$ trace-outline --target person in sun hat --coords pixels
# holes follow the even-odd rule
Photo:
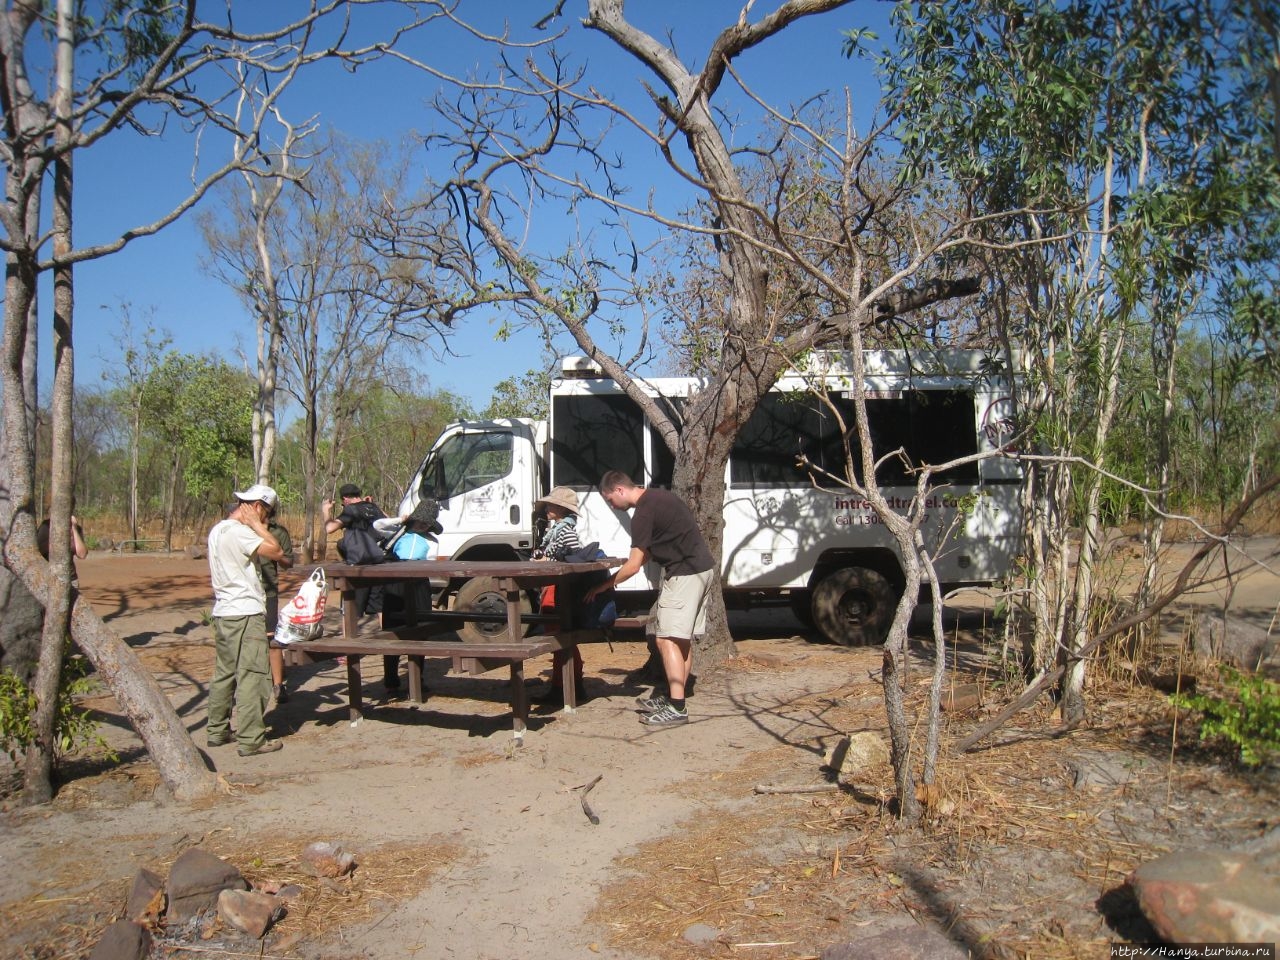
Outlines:
[[[233,493],[238,505],[209,532],[208,555],[215,602],[211,614],[215,640],[215,667],[208,694],[207,742],[211,748],[237,741],[239,755],[248,757],[281,749],[280,740],[268,739],[263,715],[272,690],[265,619],[267,597],[254,560],[280,561],[285,557],[280,545],[267,527],[268,516],[279,500],[273,488],[262,484],[255,484],[243,491]],[[230,727],[233,700],[236,713],[237,729],[233,735]]]
[[[535,511],[542,511],[547,519],[547,528],[532,556],[536,560],[563,561],[567,555],[580,549],[580,545],[576,529],[579,517],[579,507],[576,493],[570,487],[558,486],[533,503]],[[576,700],[581,703],[587,699],[583,682],[583,661],[581,651],[575,646],[570,650],[558,650],[553,653],[552,673],[549,688],[533,701],[546,704],[563,702],[562,674],[566,662],[571,658],[573,663]],[[555,607],[554,585],[543,588],[540,607],[544,612]]]

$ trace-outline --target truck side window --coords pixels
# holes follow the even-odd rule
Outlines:
[[[513,468],[513,438],[510,432],[466,432],[453,435],[437,448],[423,470],[420,493],[444,502],[452,497],[478,488],[506,477]]]
[[[618,469],[639,480],[644,477],[644,419],[637,406],[626,396],[618,394],[555,395],[552,400],[551,439],[552,483],[579,488],[593,488],[605,470]]]
[[[815,395],[800,392],[767,394],[739,436],[731,457],[730,481],[733,486],[755,488],[808,486],[812,483],[807,471],[796,463],[799,456],[836,477],[845,476],[844,446],[841,435],[841,420],[849,439],[855,470],[860,463],[853,401],[845,394],[831,396],[839,417]],[[873,448],[877,456],[902,447],[911,465],[925,463],[936,464],[977,451],[977,429],[973,393],[964,390],[900,391],[891,396],[872,396],[866,401]],[[915,482],[902,458],[889,458],[877,470],[877,479],[881,486],[910,485]],[[976,462],[936,476],[940,482],[978,482]]]

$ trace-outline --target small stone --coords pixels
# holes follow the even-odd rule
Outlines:
[[[224,889],[218,897],[218,913],[224,922],[256,939],[262,938],[273,920],[282,909],[282,905],[277,898],[269,894],[252,891]]]
[[[169,925],[178,925],[186,922],[204,911],[215,909],[220,891],[227,889],[245,890],[248,886],[239,870],[233,865],[199,848],[191,848],[183,853],[173,865],[170,871],[168,886],[168,904],[166,919]]]
[[[152,939],[150,931],[128,920],[116,920],[106,928],[103,935],[89,955],[89,960],[145,960],[150,954]]]
[[[882,737],[874,732],[865,731],[842,737],[838,740],[827,758],[826,769],[836,772],[838,780],[843,784],[866,776],[868,772],[881,768],[889,762],[889,749]]]
[[[857,941],[829,946],[820,955],[821,960],[865,960],[870,957],[879,960],[967,960],[969,953],[965,947],[951,940],[939,932],[927,927],[914,926],[890,930],[878,935]]]
[[[697,945],[703,945],[715,942],[721,935],[721,931],[710,925],[703,923],[695,923],[685,929],[682,935],[682,939],[689,943]]]
[[[142,867],[135,876],[127,899],[125,915],[127,919],[140,924],[145,924],[158,918],[164,910],[165,902],[163,879],[157,874]]]
[[[301,854],[302,867],[313,876],[333,878],[344,876],[354,868],[354,857],[338,844],[322,841],[310,844]]]
[[[949,713],[959,713],[978,708],[982,702],[981,687],[975,683],[953,685],[942,693],[941,704],[942,710]]]
[[[1161,938],[1172,943],[1273,943],[1280,940],[1280,885],[1256,866],[1249,855],[1215,850],[1194,850],[1174,852],[1142,865],[1127,878],[1143,913]]]

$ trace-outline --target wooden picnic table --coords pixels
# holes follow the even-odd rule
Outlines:
[[[423,658],[446,657],[473,673],[509,664],[514,737],[521,739],[528,723],[528,700],[524,685],[524,661],[575,645],[583,634],[577,630],[577,583],[593,572],[610,570],[624,562],[620,559],[609,558],[583,563],[544,561],[474,561],[424,560],[365,565],[327,564],[323,567],[329,583],[343,595],[342,636],[289,644],[285,656],[290,663],[308,663],[340,656],[347,657],[349,715],[354,722],[363,716],[360,663],[364,656],[406,655],[409,659],[410,698],[423,703],[421,676]],[[455,633],[447,639],[433,639],[441,633],[449,633],[461,621],[494,622],[493,613],[441,609],[417,603],[420,583],[492,577],[505,600],[506,630],[494,635],[491,642],[465,642]],[[404,583],[404,623],[361,631],[355,591],[366,587]],[[554,616],[521,614],[521,599],[526,591],[555,584],[557,593]],[[570,713],[577,707],[572,669],[562,673],[565,711]],[[524,638],[522,627],[528,621],[556,624],[555,633]]]

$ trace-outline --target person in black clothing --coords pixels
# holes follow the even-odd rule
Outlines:
[[[332,534],[340,530],[361,529],[372,530],[374,521],[384,519],[385,515],[370,497],[364,496],[360,487],[352,482],[341,486],[338,491],[342,509],[334,516],[335,500],[325,499],[322,505],[326,534]],[[362,614],[380,614],[383,608],[384,588],[380,586],[359,588],[355,593],[356,608]],[[398,656],[383,656],[384,685],[388,693],[396,693],[400,690]],[[339,553],[343,554],[341,540],[338,545]]]
[[[635,575],[651,560],[662,566],[663,576],[659,597],[651,612],[651,622],[668,681],[668,694],[640,698],[637,703],[643,714],[641,722],[649,726],[666,727],[688,722],[685,699],[692,659],[692,638],[706,631],[706,603],[717,572],[715,562],[687,504],[669,490],[640,487],[627,474],[612,469],[601,479],[601,493],[614,510],[633,510],[631,527],[632,547],[626,562],[607,580],[586,592],[585,602]]]

